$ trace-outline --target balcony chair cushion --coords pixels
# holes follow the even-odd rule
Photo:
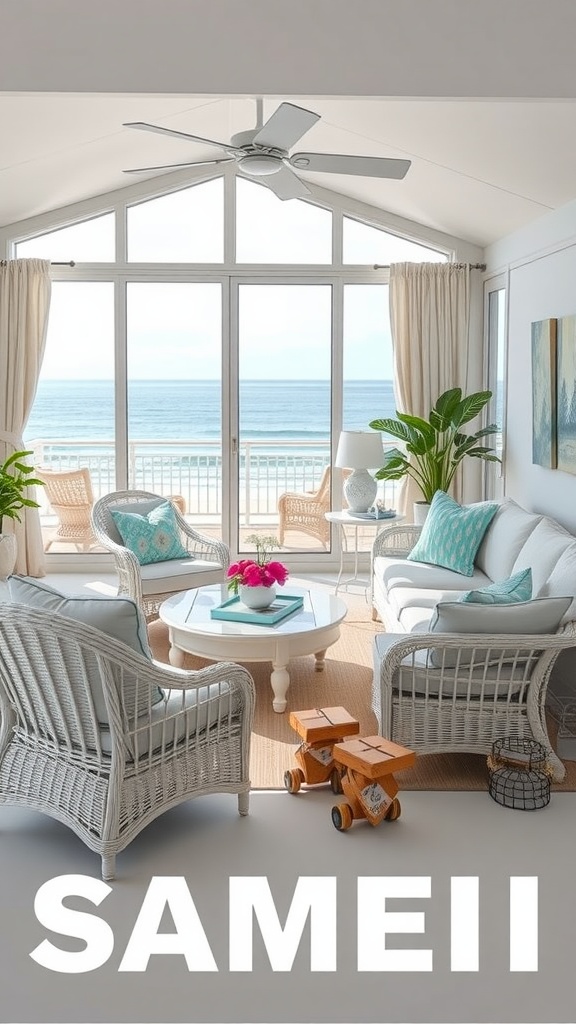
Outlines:
[[[11,600],[15,603],[57,614],[92,627],[119,641],[143,657],[152,660],[148,639],[146,622],[144,616],[134,601],[127,597],[116,597],[73,595],[66,595],[34,578],[12,575],[8,581]],[[107,724],[108,714],[101,686],[98,668],[95,663],[87,668],[97,717],[100,724]],[[138,698],[137,715],[146,712],[149,707],[149,693],[141,686]],[[152,696],[152,705],[164,699],[163,689],[156,687],[156,692]],[[128,688],[128,698],[126,702],[126,712],[129,718],[133,716],[134,707],[130,705],[130,693]]]
[[[460,602],[486,605],[490,604],[502,605],[529,601],[532,596],[532,573],[529,567],[515,574],[508,579],[493,583],[485,587],[464,592],[457,598]]]
[[[429,632],[434,633],[505,635],[510,634],[552,634],[556,632],[572,601],[572,597],[537,598],[521,603],[494,606],[454,602],[438,603],[429,624]],[[452,667],[469,663],[472,651],[468,650],[431,650],[430,662],[437,667],[441,665]],[[503,657],[515,657],[515,651],[503,652]]]
[[[443,491],[437,491],[433,498],[428,515],[416,544],[407,557],[409,560],[443,566],[465,576],[472,576],[474,572],[474,560],[485,533],[499,507],[497,503],[482,502],[467,506],[461,506],[451,497]]]
[[[164,500],[146,513],[121,510],[111,510],[112,517],[125,546],[135,554],[140,564],[145,565],[175,559],[190,559],[190,555],[182,545],[174,508],[170,502]]]

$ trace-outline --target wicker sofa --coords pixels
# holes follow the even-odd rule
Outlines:
[[[551,673],[576,662],[576,539],[552,519],[527,511],[508,498],[497,509],[476,556],[472,578],[432,564],[406,560],[423,527],[403,525],[385,527],[376,537],[372,552],[371,583],[373,614],[383,622],[386,632],[375,636],[373,706],[383,734],[422,753],[464,751],[488,754],[495,739],[507,735],[535,739],[546,746],[556,781],[566,773],[549,740],[544,707]],[[532,573],[532,600],[518,605],[494,606],[460,603],[461,592],[474,590],[505,579],[530,566]]]

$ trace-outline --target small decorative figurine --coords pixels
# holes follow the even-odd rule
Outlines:
[[[348,801],[332,807],[332,821],[337,830],[344,831],[350,828],[354,819],[366,818],[373,826],[377,825],[385,818],[392,821],[400,817],[401,807],[397,795],[399,787],[392,773],[414,765],[416,757],[414,752],[379,736],[359,737],[336,744],[333,750],[334,762],[342,768],[341,782],[342,790]]]
[[[311,709],[292,712],[289,719],[291,727],[301,736],[303,741],[295,753],[295,757],[299,767],[287,770],[284,775],[284,785],[288,792],[294,794],[299,791],[302,783],[314,785],[330,781],[333,793],[341,793],[340,776],[343,769],[334,763],[333,754],[333,745],[348,736],[357,734],[360,728],[358,721],[351,716],[344,707],[339,706],[331,708]]]

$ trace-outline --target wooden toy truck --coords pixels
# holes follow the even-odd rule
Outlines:
[[[314,785],[330,781],[333,793],[341,793],[340,776],[343,769],[334,763],[332,751],[335,743],[359,732],[359,723],[342,707],[312,709],[292,712],[289,719],[291,727],[301,736],[303,741],[295,753],[295,757],[299,767],[285,771],[284,784],[289,793],[294,794],[298,792],[302,783]]]
[[[338,830],[344,831],[350,828],[354,819],[366,818],[374,827],[385,818],[392,821],[400,816],[401,806],[397,796],[399,787],[392,772],[413,766],[416,756],[414,752],[379,736],[363,738],[355,738],[336,744],[333,750],[334,761],[342,769],[341,782],[342,790],[348,801],[332,807],[332,822]]]

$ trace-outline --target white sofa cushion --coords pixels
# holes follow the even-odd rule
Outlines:
[[[422,590],[444,590],[465,591],[490,584],[492,580],[476,568],[472,576],[465,576],[448,569],[427,563],[412,562],[402,558],[387,556],[377,556],[374,560],[374,574],[383,581],[385,590],[389,592],[396,586],[418,588]]]
[[[560,525],[550,518],[544,517],[530,534],[518,555],[512,569],[513,574],[527,567],[532,568],[533,593],[537,594],[550,576],[561,555],[574,541],[574,537]],[[573,583],[568,593],[574,596],[576,589]]]
[[[388,600],[397,617],[401,618],[402,613],[409,608],[429,609],[429,619],[438,602],[453,602],[459,600],[460,595],[459,591],[451,590],[422,590],[415,588],[394,587],[388,593]]]
[[[551,634],[556,632],[571,603],[571,597],[557,597],[555,598],[542,598],[520,603],[505,605],[480,605],[455,602],[438,604],[430,622],[430,633],[437,633],[497,635],[512,634],[524,635]],[[442,664],[448,667],[470,663],[471,651],[431,651],[431,663],[437,666]],[[516,651],[504,652],[504,657],[515,657]]]
[[[549,577],[535,596],[540,597],[557,597],[570,594],[576,595],[576,542],[574,540],[561,554]],[[561,622],[566,622],[576,619],[576,597],[575,595],[571,603]]]
[[[506,499],[499,508],[488,528],[478,551],[475,562],[476,568],[485,573],[490,580],[495,582],[508,578],[512,573],[515,562],[523,546],[543,517],[527,511],[510,499]]]
[[[400,613],[399,618],[399,623],[402,629],[407,633],[421,633],[429,631],[430,618],[434,612],[434,608],[419,606],[412,606],[404,608]]]

